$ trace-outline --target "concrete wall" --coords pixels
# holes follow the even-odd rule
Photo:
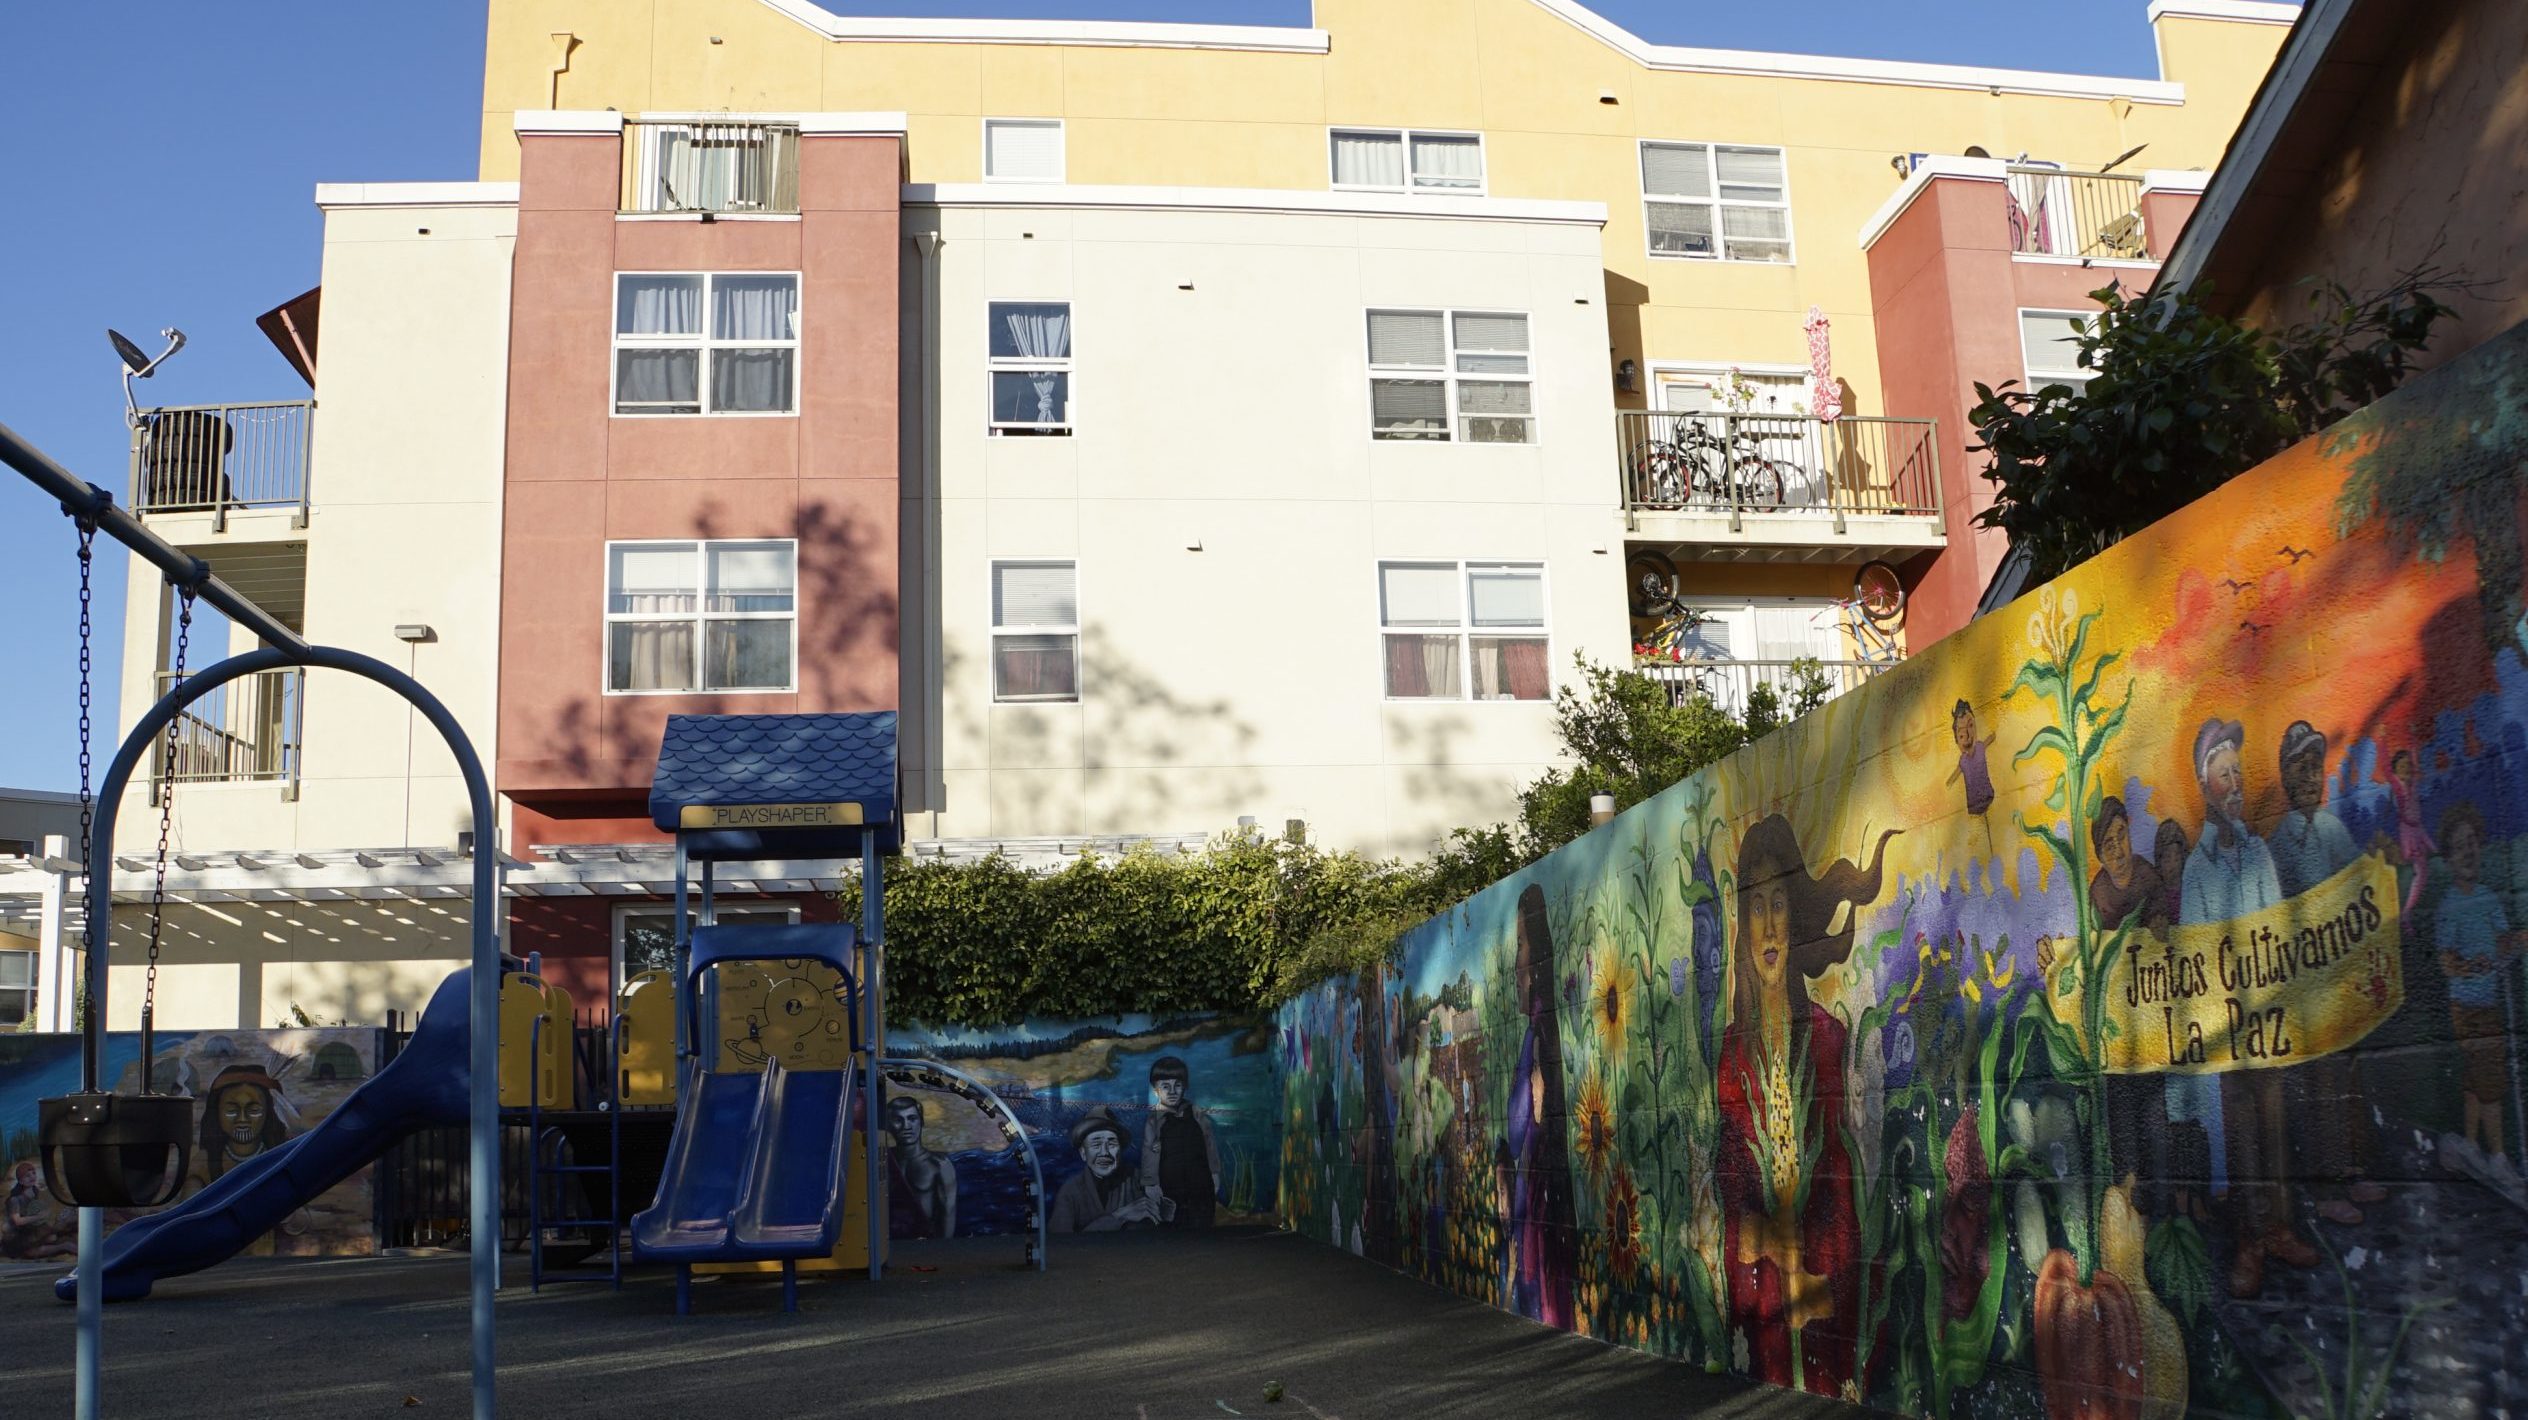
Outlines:
[[[895,314],[899,141],[891,136],[811,136],[801,143],[798,217],[705,222],[618,216],[620,133],[560,129],[526,135],[510,383],[517,415],[509,426],[502,575],[503,738],[496,786],[514,800],[540,805],[581,800],[639,811],[669,713],[776,713],[893,707],[895,696],[896,589]],[[796,538],[798,627],[794,693],[735,695],[608,694],[605,655],[606,546],[610,539]],[[614,416],[609,398],[616,271],[794,271],[800,273],[797,412],[773,416]]]
[[[938,501],[936,542],[909,530],[905,761],[917,834],[956,837],[1212,830],[1250,813],[1269,824],[1302,817],[1327,846],[1419,852],[1452,827],[1510,817],[1516,791],[1557,753],[1549,703],[1385,701],[1376,568],[1381,559],[1503,559],[1545,563],[1552,672],[1559,682],[1577,651],[1611,664],[1626,656],[1620,529],[1604,483],[1614,450],[1597,375],[1606,337],[1593,208],[1468,204],[1457,218],[1392,216],[1404,199],[1365,199],[1324,212],[1278,211],[1251,194],[1161,195],[1142,205],[1089,188],[1006,201],[969,187],[905,214],[909,232],[938,234]],[[1396,306],[1528,313],[1537,441],[1526,446],[1371,440],[1365,313]],[[997,557],[1075,560],[1081,607],[1081,698],[1074,704],[994,704],[990,668],[990,565]],[[1068,300],[1074,323],[1076,430],[1070,438],[990,438],[987,426],[987,304],[994,300]],[[907,471],[907,530],[922,527],[919,473]]]
[[[2528,514],[2528,327],[2518,327],[1805,718],[1406,935],[1393,966],[1317,988],[1286,1007],[1284,1211],[1300,1230],[1561,1328],[1913,1414],[2228,1416],[2327,1413],[2351,1375],[2374,1378],[2380,1415],[2496,1413],[2528,1397],[2510,1354],[2527,1319],[2528,1191],[2520,1182],[2524,978],[2515,926],[2528,918],[2528,640],[2519,567]]]

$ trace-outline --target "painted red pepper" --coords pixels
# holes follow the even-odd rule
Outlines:
[[[2145,1346],[2139,1312],[2128,1286],[2116,1274],[2102,1267],[2093,1270],[2088,1286],[2079,1284],[2077,1263],[2070,1252],[2059,1247],[2048,1253],[2038,1271],[2034,1300],[2034,1339],[2038,1372],[2048,1420],[2140,1420],[2147,1393],[2144,1374]]]

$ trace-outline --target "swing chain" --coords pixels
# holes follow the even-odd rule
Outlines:
[[[78,643],[78,748],[80,825],[78,847],[83,899],[92,867],[90,856],[94,807],[92,788],[93,638],[92,582],[93,546],[98,526],[92,518],[75,518],[78,535],[79,590]],[[93,934],[93,924],[83,924],[82,943],[83,964],[92,954],[88,949],[88,940]],[[65,983],[56,982],[56,990],[68,989]],[[84,1003],[84,992],[77,998]]]
[[[141,1021],[143,1040],[143,1093],[153,1093],[151,1054],[154,1043],[154,996],[159,964],[172,820],[172,789],[177,767],[181,714],[169,719],[158,789],[161,816],[154,870]],[[179,588],[179,625],[173,665],[171,691],[184,685],[195,594],[190,586]]]

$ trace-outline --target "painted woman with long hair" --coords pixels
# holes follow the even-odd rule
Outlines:
[[[205,1166],[205,1182],[214,1181],[233,1167],[288,1140],[291,1134],[284,1113],[281,1086],[268,1072],[257,1066],[240,1064],[222,1070],[207,1091],[200,1118],[199,1139]]]
[[[1557,1002],[1558,968],[1543,889],[1531,884],[1522,891],[1517,907],[1515,978],[1525,1029],[1509,1094],[1502,1159],[1512,1166],[1506,1238],[1510,1254],[1511,1307],[1523,1315],[1562,1330],[1575,1327],[1574,1287],[1577,1239],[1566,1127],[1567,1116]]]
[[[1726,1221],[1725,1264],[1729,1318],[1746,1335],[1750,1373],[1769,1383],[1834,1394],[1853,1376],[1857,1351],[1859,1235],[1853,1197],[1853,1167],[1842,1136],[1847,1030],[1839,1019],[1809,999],[1805,983],[1848,958],[1858,917],[1879,893],[1887,832],[1881,836],[1866,870],[1842,859],[1811,877],[1789,821],[1777,813],[1752,826],[1738,850],[1736,947],[1732,964],[1732,1019],[1723,1037],[1717,1089],[1723,1122],[1718,1174]]]

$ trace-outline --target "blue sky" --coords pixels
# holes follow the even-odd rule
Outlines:
[[[0,419],[85,477],[122,492],[127,458],[115,361],[102,333],[110,325],[153,346],[160,326],[183,327],[190,345],[142,390],[149,404],[303,398],[306,389],[252,325],[253,317],[317,283],[320,227],[311,192],[316,182],[471,178],[479,133],[483,0],[439,0],[392,6],[325,0],[260,0],[246,7],[129,0],[119,4],[24,4],[0,22],[0,46],[15,62],[0,95],[0,118],[21,135],[45,134],[0,244],[13,278],[0,285]],[[1599,11],[1652,41],[2145,76],[2156,71],[2144,0],[2032,6],[2021,0],[1816,0],[1778,7],[1601,0]],[[12,693],[0,698],[0,786],[75,788],[75,576],[69,523],[16,475],[0,470],[0,658]],[[1308,21],[1306,0],[904,0],[830,7],[859,14],[1044,16],[1292,24]],[[99,665],[117,665],[123,572],[119,551],[101,566]]]

